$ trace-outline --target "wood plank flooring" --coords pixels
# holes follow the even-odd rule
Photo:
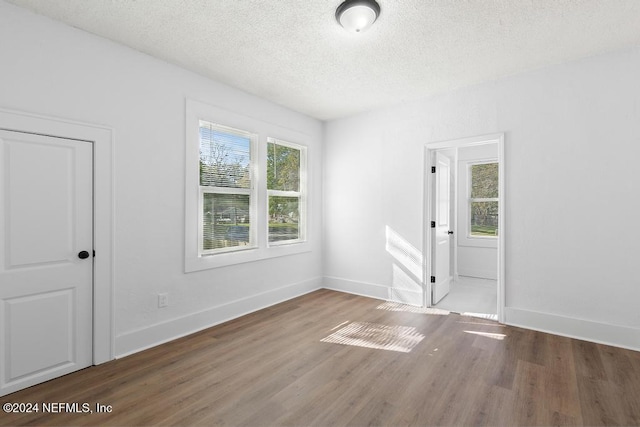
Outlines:
[[[0,425],[117,425],[324,426],[369,425],[392,426],[455,425],[640,425],[640,353],[502,325],[487,320],[408,308],[372,299],[325,290],[320,290],[155,348],[76,373],[0,398],[0,402],[88,403],[95,412],[95,404],[112,405],[111,413],[53,413],[7,414],[0,411]],[[346,345],[320,341],[340,331]],[[355,329],[355,322],[365,325]]]

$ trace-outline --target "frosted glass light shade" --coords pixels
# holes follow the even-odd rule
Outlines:
[[[380,12],[380,8],[377,2],[373,0],[347,0],[339,6],[336,12],[336,19],[345,29],[351,32],[362,32],[369,28],[376,20]]]

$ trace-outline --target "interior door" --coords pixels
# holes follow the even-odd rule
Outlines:
[[[452,232],[451,227],[451,174],[450,176],[451,164],[450,159],[436,150],[434,162],[436,169],[434,183],[434,209],[435,227],[433,230],[434,235],[432,240],[434,243],[432,264],[433,268],[432,276],[436,278],[432,285],[432,304],[436,304],[449,293],[450,287],[450,283],[452,279],[450,258],[451,248],[451,236]]]
[[[0,396],[89,366],[92,362],[92,277],[93,271],[92,144],[88,142],[0,130],[0,270]]]

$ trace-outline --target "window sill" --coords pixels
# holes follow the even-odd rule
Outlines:
[[[223,253],[212,254],[199,256],[189,256],[185,257],[185,273],[218,268],[269,259],[279,257],[311,252],[311,247],[309,242],[285,244],[263,248],[254,248]]]

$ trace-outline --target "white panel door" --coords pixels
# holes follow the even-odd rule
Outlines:
[[[433,241],[435,246],[433,252],[433,258],[432,263],[433,269],[432,276],[435,276],[435,281],[432,286],[432,304],[436,304],[449,293],[452,278],[450,261],[451,241],[451,217],[450,212],[451,204],[450,159],[437,151],[435,154],[435,163],[436,169],[434,187],[434,209],[435,227],[433,230],[434,236]]]
[[[0,250],[0,396],[92,365],[92,281],[93,261],[92,236],[93,232],[92,193],[92,143],[0,130]]]

